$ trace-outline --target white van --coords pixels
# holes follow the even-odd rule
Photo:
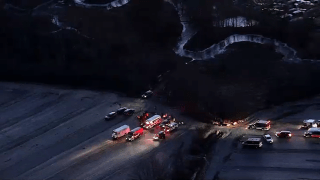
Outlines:
[[[262,139],[260,138],[249,138],[241,144],[244,146],[249,146],[254,147],[258,148],[257,147],[261,148],[263,144],[262,141]]]
[[[124,136],[130,132],[130,127],[128,125],[124,125],[120,127],[114,130],[113,130],[112,134],[112,138],[115,139],[117,139]]]

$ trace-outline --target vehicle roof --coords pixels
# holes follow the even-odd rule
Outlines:
[[[272,137],[268,134],[266,134],[265,137]]]
[[[122,107],[117,110],[126,109],[128,109],[126,107]]]
[[[127,109],[124,111],[131,111],[135,109],[133,109]]]
[[[117,132],[121,131],[121,130],[129,128],[129,126],[127,125],[123,125],[120,127],[115,129],[114,131]]]
[[[311,123],[316,121],[313,119],[307,119],[309,120],[305,120],[302,122],[307,123]]]
[[[115,114],[117,112],[110,112],[109,115]]]
[[[259,120],[255,123],[264,123],[264,124],[269,122],[270,121],[263,120]]]
[[[177,123],[173,122],[168,125],[177,125]]]
[[[141,127],[137,127],[131,130],[131,132],[133,132],[137,131],[141,129]]]
[[[320,131],[320,128],[314,128],[316,127],[312,128],[309,128],[308,131]]]
[[[149,90],[144,93],[153,93],[151,92],[153,91]]]
[[[146,120],[147,121],[152,121],[156,119],[161,118],[161,116],[159,115],[155,115],[151,117]]]
[[[247,142],[248,141],[261,141],[261,138],[248,138]]]
[[[289,131],[280,131],[280,133],[292,133]]]

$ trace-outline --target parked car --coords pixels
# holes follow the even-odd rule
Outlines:
[[[117,110],[117,114],[123,114],[124,112],[125,111],[129,108],[123,107],[122,107]]]
[[[275,136],[276,134],[276,137],[281,138],[291,138],[292,137],[292,133],[289,131],[279,131],[281,132],[276,132]]]
[[[128,109],[124,111],[123,114],[129,116],[134,114],[135,110],[133,109]]]
[[[150,90],[149,90],[143,94],[142,97],[143,98],[145,99],[151,97],[153,94],[154,93]]]
[[[159,126],[159,127],[164,128],[166,127],[166,125],[170,124],[170,121],[168,120],[163,120],[162,124],[161,122]]]
[[[110,112],[109,114],[105,116],[105,120],[109,120],[115,118],[117,114],[116,112]]]
[[[304,133],[304,137],[307,137],[320,138],[320,128],[310,128],[309,130]]]
[[[261,148],[263,145],[261,138],[257,138],[256,137],[252,138],[248,138],[246,141],[242,142],[243,147],[250,147]]]
[[[273,141],[272,137],[268,134],[264,135],[265,140],[269,143],[273,143]]]
[[[174,122],[169,124],[165,127],[165,132],[170,132],[176,130],[178,128],[178,124]]]
[[[154,135],[153,140],[154,140],[157,141],[155,140],[165,139],[165,132],[164,131],[160,131],[160,132]]]

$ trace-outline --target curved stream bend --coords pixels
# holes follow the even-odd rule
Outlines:
[[[215,57],[215,55],[221,54],[225,51],[228,46],[234,43],[241,42],[249,42],[261,44],[271,44],[275,46],[277,52],[281,53],[284,57],[283,60],[290,61],[299,61],[303,60],[296,56],[297,52],[294,49],[290,47],[286,44],[274,39],[264,37],[260,35],[250,34],[243,35],[235,34],[230,36],[216,44],[213,45],[208,48],[204,49],[205,50],[194,52],[196,51],[185,50],[184,48],[185,44],[189,41],[180,42],[177,51],[175,52],[181,56],[182,56],[191,58],[195,60],[200,60],[211,59]],[[188,38],[189,39],[192,37]]]
[[[116,0],[109,3],[103,4],[89,4],[84,2],[84,0],[74,0],[74,3],[79,6],[82,6],[88,8],[97,8],[97,7],[99,8],[104,7],[108,10],[113,8],[120,7],[130,2],[130,0]]]
[[[242,35],[236,34],[230,36],[216,44],[213,45],[201,51],[192,51],[184,49],[185,44],[195,35],[197,31],[190,25],[186,22],[187,18],[183,16],[180,10],[179,5],[175,5],[169,1],[175,8],[178,11],[183,29],[182,33],[176,48],[174,49],[175,53],[183,57],[191,58],[194,60],[204,60],[211,59],[215,57],[215,55],[221,54],[225,51],[228,46],[234,43],[241,42],[249,42],[261,44],[270,44],[275,46],[276,52],[280,53],[284,56],[283,60],[291,62],[296,62],[307,61],[311,62],[320,61],[320,60],[304,59],[299,58],[296,51],[285,43],[281,42],[277,40],[265,37],[261,35],[251,34]]]

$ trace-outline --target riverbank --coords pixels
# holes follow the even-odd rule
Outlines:
[[[170,101],[179,102],[185,106],[185,111],[191,115],[203,120],[217,116],[222,118],[239,119],[246,117],[252,113],[271,106],[312,96],[320,92],[320,87],[317,82],[320,80],[319,66],[314,64],[306,63],[293,64],[282,61],[282,55],[275,52],[273,46],[242,42],[230,45],[224,54],[218,55],[214,60],[204,61],[194,61],[188,64],[179,64],[177,69],[168,80],[167,86],[171,94]]]

